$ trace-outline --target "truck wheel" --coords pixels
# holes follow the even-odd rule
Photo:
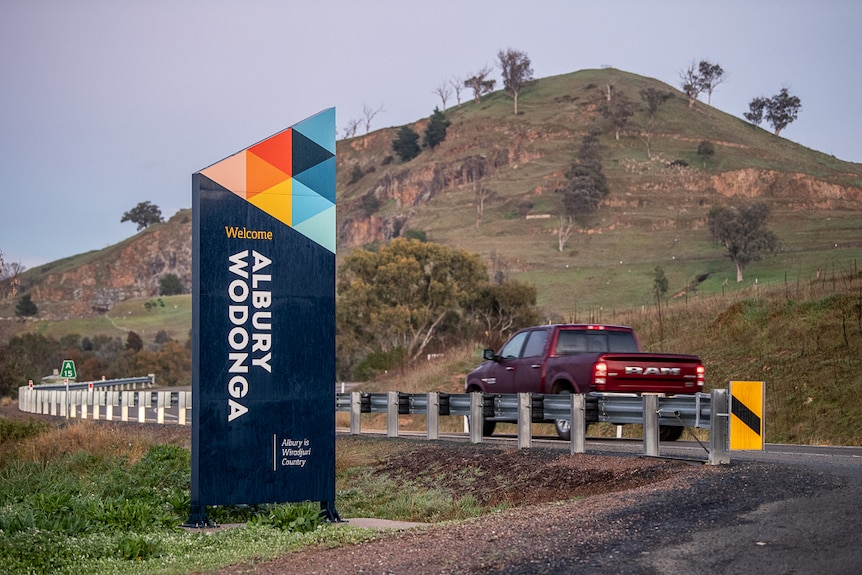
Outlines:
[[[571,424],[570,420],[566,419],[556,419],[554,422],[556,432],[559,437],[564,440],[569,441],[571,437]],[[558,393],[568,395],[571,393],[567,388]]]
[[[482,433],[483,437],[487,437],[492,436],[494,432],[496,427],[496,421],[492,420],[483,419],[482,424]],[[468,422],[468,426],[472,429],[473,422],[471,417],[467,415]]]
[[[660,426],[659,431],[659,435],[660,441],[676,441],[681,437],[684,430],[683,426]]]
[[[496,427],[496,421],[490,420],[483,420],[483,436],[487,437],[493,435]]]

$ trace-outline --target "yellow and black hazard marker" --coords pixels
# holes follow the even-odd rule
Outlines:
[[[730,420],[729,441],[731,450],[763,450],[764,442],[764,421],[765,383],[761,381],[731,381],[730,386],[731,404],[730,408],[731,414]]]

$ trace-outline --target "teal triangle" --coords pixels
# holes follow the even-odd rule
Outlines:
[[[336,200],[336,160],[334,156],[294,176],[294,182],[299,181],[321,196],[327,199],[334,204]]]
[[[293,129],[299,132],[334,155],[336,152],[336,147],[335,108],[333,107],[322,111],[315,115],[294,125]]]
[[[332,202],[318,194],[294,178],[291,196],[292,200],[291,218],[293,227],[302,222],[311,218],[333,206]]]
[[[294,229],[333,253],[336,251],[336,207],[330,203],[331,207],[306,220],[298,225],[293,226]]]

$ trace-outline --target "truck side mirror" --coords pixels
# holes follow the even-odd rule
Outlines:
[[[498,359],[493,349],[484,349],[483,352],[483,359],[490,361],[498,361]]]

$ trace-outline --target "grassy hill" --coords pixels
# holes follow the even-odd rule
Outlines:
[[[480,253],[486,262],[496,261],[511,277],[536,285],[549,317],[574,317],[590,309],[624,309],[649,304],[655,265],[664,267],[673,293],[685,287],[696,275],[711,274],[701,289],[707,295],[758,283],[814,278],[818,270],[852,267],[862,256],[862,165],[846,162],[790,142],[698,101],[692,110],[680,92],[662,82],[613,69],[582,71],[540,80],[519,98],[519,116],[512,115],[512,101],[501,92],[446,110],[452,123],[443,144],[404,164],[392,158],[391,144],[397,130],[389,129],[338,143],[341,255],[355,245],[388,239],[392,228],[424,232],[429,239]],[[709,208],[757,200],[769,203],[773,211],[771,226],[784,245],[778,256],[749,266],[746,285],[736,287],[734,266],[712,242],[705,226]],[[603,128],[600,153],[612,192],[588,229],[579,230],[559,252],[556,233],[562,206],[559,192],[583,136],[593,127]],[[618,141],[598,109],[608,84],[637,103],[640,90],[651,88],[677,94],[660,108],[652,127],[651,159],[643,139],[646,111],[638,111]],[[493,191],[478,226],[474,185],[477,181]],[[705,161],[696,152],[702,140],[712,141],[716,153]],[[380,206],[374,213],[361,213],[371,195]],[[674,160],[684,160],[689,168],[668,167]],[[421,135],[425,120],[411,125]],[[356,166],[363,175],[355,179]]]

